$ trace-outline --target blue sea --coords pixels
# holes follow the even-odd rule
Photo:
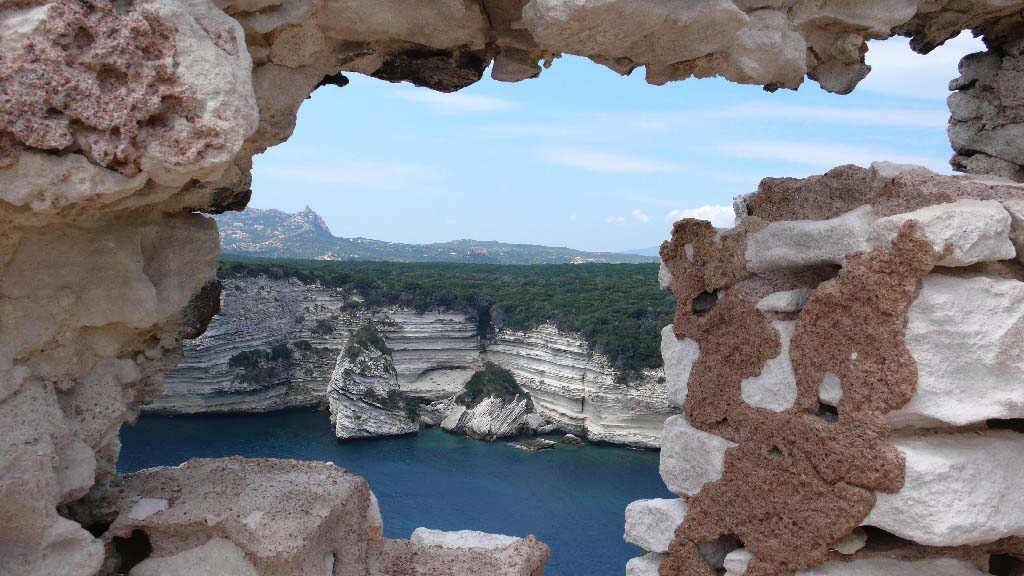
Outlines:
[[[672,497],[658,477],[658,453],[598,445],[562,446],[539,452],[526,452],[502,442],[487,443],[429,428],[414,436],[340,443],[333,435],[327,414],[319,411],[300,409],[264,414],[161,417],[142,416],[135,427],[123,428],[119,472],[130,472],[153,466],[177,465],[192,457],[221,457],[233,455],[328,461],[366,478],[380,501],[386,537],[406,538],[419,526],[443,530],[469,529],[520,536],[534,534],[553,549],[545,574],[552,576],[621,576],[626,561],[642,551],[622,540],[624,509],[629,502],[643,498]]]

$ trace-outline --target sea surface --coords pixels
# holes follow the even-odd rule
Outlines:
[[[443,530],[469,529],[520,536],[534,534],[553,549],[544,574],[551,576],[622,576],[626,561],[642,551],[622,540],[624,508],[635,499],[671,497],[658,476],[658,452],[594,445],[562,445],[540,452],[528,452],[501,442],[487,443],[429,428],[414,436],[341,443],[333,436],[327,412],[300,409],[264,414],[161,417],[142,416],[135,427],[123,427],[119,470],[126,473],[153,466],[177,465],[192,457],[221,457],[234,455],[328,461],[367,478],[381,505],[385,537],[406,538],[419,526]]]

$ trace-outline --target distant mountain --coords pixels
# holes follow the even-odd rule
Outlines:
[[[520,244],[508,244],[492,241],[458,240],[444,243],[422,244],[403,244],[363,238],[344,238],[334,236],[321,216],[308,207],[297,213],[289,213],[278,210],[248,209],[242,212],[228,212],[216,217],[220,227],[222,250],[226,254],[268,257],[326,260],[362,260],[424,262],[451,262],[513,264],[566,263],[631,263],[656,261],[648,255],[586,252],[567,248]]]
[[[660,247],[656,246],[656,247],[643,248],[623,251],[625,254],[629,254],[652,257],[655,258],[660,258]]]

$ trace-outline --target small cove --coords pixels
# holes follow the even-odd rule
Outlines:
[[[327,413],[304,409],[261,414],[184,416],[172,417],[142,416],[134,427],[123,427],[119,472],[130,472],[149,467],[177,465],[192,457],[222,457],[234,455],[328,461],[367,478],[381,505],[386,537],[406,538],[419,526],[445,530],[469,529],[520,536],[534,534],[553,549],[545,574],[549,576],[621,576],[626,561],[642,551],[622,540],[624,508],[635,499],[673,497],[662,484],[658,471],[658,452],[597,445],[560,445],[550,450],[529,453],[500,442],[486,443],[428,428],[415,436],[341,443],[333,437]]]

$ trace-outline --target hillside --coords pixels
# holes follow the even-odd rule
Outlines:
[[[308,208],[294,214],[276,210],[248,209],[242,212],[229,212],[216,217],[220,228],[222,251],[228,255],[243,255],[264,257],[342,261],[362,260],[408,262],[450,262],[498,264],[635,263],[656,261],[652,257],[634,254],[587,252],[567,248],[520,244],[508,244],[492,241],[462,240],[429,244],[407,244],[360,238],[346,238],[334,236],[321,216]]]
[[[661,367],[659,330],[673,321],[674,297],[658,288],[656,264],[621,264],[504,266],[442,263],[330,262],[246,259],[222,262],[219,276],[223,279],[252,278],[263,275],[272,278],[295,278],[306,284],[317,284],[359,297],[358,306],[365,308],[398,306],[419,311],[444,310],[463,312],[476,319],[479,335],[486,339],[489,331],[497,329],[528,330],[550,323],[564,332],[579,334],[596,351],[606,356],[624,378],[635,376],[643,369]]]

